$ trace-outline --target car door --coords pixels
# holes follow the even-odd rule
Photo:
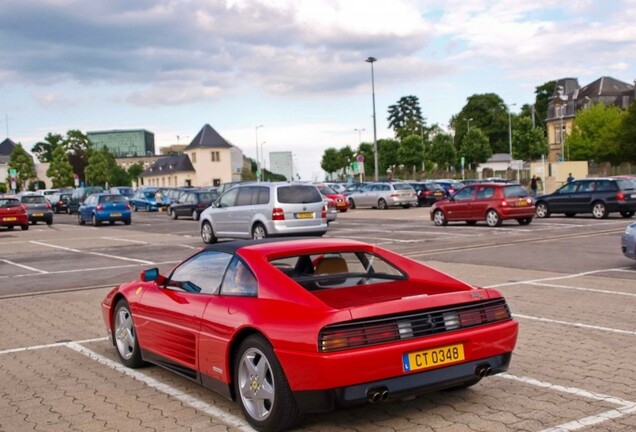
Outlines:
[[[235,229],[233,225],[233,213],[235,209],[238,191],[241,187],[236,187],[230,189],[222,195],[220,197],[215,204],[215,208],[210,210],[210,217],[215,234],[220,235],[229,235]]]
[[[469,186],[461,189],[450,198],[448,203],[444,207],[447,220],[468,220],[471,216],[471,206],[475,190],[474,186]]]
[[[84,203],[81,203],[78,210],[79,216],[83,221],[87,221],[91,220],[93,210],[95,206],[97,200],[97,196],[92,195],[84,200]]]
[[[190,206],[189,204],[193,199],[193,193],[188,192],[180,195],[176,203],[177,204],[173,204],[173,210],[177,216],[190,216],[191,212],[189,210]]]
[[[164,366],[177,370],[184,375],[196,378],[196,372],[199,368],[199,345],[202,317],[209,302],[217,294],[227,268],[233,256],[229,253],[217,251],[203,251],[184,262],[173,271],[163,286],[158,286],[141,293],[141,298],[133,312],[137,321],[136,326],[141,347],[145,352],[145,357],[152,356],[158,357]]]
[[[591,211],[591,204],[594,191],[594,181],[587,180],[576,181],[577,185],[576,190],[571,195],[570,199],[567,203],[568,208],[567,212],[580,213],[585,213]]]
[[[240,186],[238,190],[235,209],[233,209],[232,216],[233,220],[232,224],[234,233],[239,236],[251,235],[252,226],[255,216],[258,211],[263,209],[263,205],[259,203],[258,194],[259,196],[259,190],[263,188],[259,186]],[[270,213],[269,215],[264,215],[268,218],[271,218],[271,213],[271,209],[267,209]]]
[[[548,200],[549,206],[551,211],[556,213],[575,212],[572,208],[573,202],[573,196],[578,186],[579,181],[574,181],[564,185],[553,194]]]
[[[476,186],[475,185],[476,193],[473,200],[469,201],[470,205],[469,212],[469,218],[473,220],[480,220],[485,219],[486,211],[492,207],[491,203],[495,196],[495,187],[491,185],[480,185]]]

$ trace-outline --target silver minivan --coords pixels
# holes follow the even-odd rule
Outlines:
[[[322,196],[315,185],[305,183],[283,182],[259,182],[240,184],[226,191],[209,207],[200,214],[200,229],[202,240],[206,243],[214,243],[219,238],[246,238],[259,239],[275,236],[310,235],[324,236],[328,227],[327,222],[326,207]]]

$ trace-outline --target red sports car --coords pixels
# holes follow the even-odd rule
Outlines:
[[[297,426],[305,413],[327,411],[356,404],[373,403],[446,388],[464,388],[475,384],[485,376],[507,371],[519,330],[502,295],[494,289],[475,288],[416,261],[370,244],[344,239],[269,239],[227,242],[209,246],[179,264],[167,275],[160,275],[156,268],[143,271],[140,279],[112,289],[102,303],[103,318],[122,363],[133,368],[148,362],[160,365],[237,401],[249,423],[259,431],[279,431]]]

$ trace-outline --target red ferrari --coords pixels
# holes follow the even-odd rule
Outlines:
[[[494,289],[475,288],[416,261],[376,246],[349,239],[275,239],[235,241],[210,245],[178,265],[167,275],[161,275],[156,268],[143,271],[140,279],[112,289],[102,303],[103,318],[122,363],[133,368],[148,362],[160,365],[237,401],[248,422],[259,431],[280,431],[297,426],[305,413],[322,412],[357,404],[374,403],[447,388],[463,388],[476,384],[485,376],[507,371],[519,330],[502,295]]]

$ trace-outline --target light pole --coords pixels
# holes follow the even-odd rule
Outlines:
[[[262,123],[261,125],[255,126],[256,147],[256,171],[257,177],[256,175],[257,182],[260,178],[259,173],[259,152],[258,129],[263,127]]]
[[[510,107],[516,106],[516,103],[512,103],[508,108],[509,124],[509,154],[512,161],[512,135],[511,118],[511,114]]]
[[[358,133],[359,139],[359,146],[361,143],[361,133],[367,129],[361,128],[363,129],[356,129],[358,128],[354,129],[354,131]]]
[[[468,119],[464,119],[467,123],[467,134],[470,130],[470,121],[474,120],[472,119],[474,118],[470,118]]]
[[[374,72],[373,63],[378,60],[374,57],[370,56],[365,61],[371,64],[372,90],[373,114],[373,122],[374,144],[373,148],[374,150],[374,179],[377,183],[378,179],[378,158],[377,135],[376,121],[375,102],[374,79]]]
[[[260,146],[260,152],[262,160],[262,166],[260,180],[263,181],[264,179],[265,161],[266,160],[263,151],[263,146],[267,142],[263,141]]]

